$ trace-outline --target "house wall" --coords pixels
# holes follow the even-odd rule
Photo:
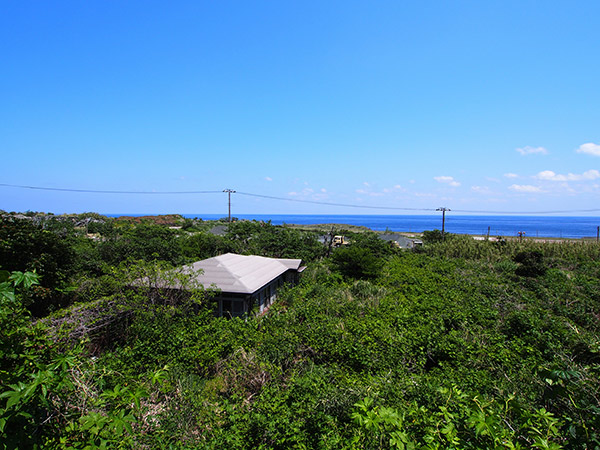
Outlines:
[[[218,306],[215,312],[218,316],[233,317],[240,317],[248,313],[255,307],[257,308],[260,313],[264,312],[276,299],[278,290],[284,285],[292,285],[296,284],[297,278],[297,271],[289,270],[267,284],[257,291],[250,295],[222,293],[218,298]]]
[[[216,298],[217,303],[217,307],[214,314],[219,317],[240,317],[246,314],[249,310],[249,301],[250,295],[227,293],[224,292]]]

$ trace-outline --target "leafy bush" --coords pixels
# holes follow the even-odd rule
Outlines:
[[[205,232],[199,232],[186,236],[181,236],[178,240],[181,250],[181,254],[191,261],[196,261],[220,255],[234,250],[234,246],[231,242],[220,236],[218,236]]]
[[[41,226],[35,225],[29,220],[5,218],[0,218],[0,267],[5,270],[12,271],[35,271],[40,278],[40,284],[36,289],[28,290],[28,294],[23,304],[37,317],[43,316],[54,310],[66,305],[69,301],[65,297],[63,289],[67,287],[70,276],[74,273],[75,261],[75,254],[71,246],[72,241],[68,237],[61,237],[52,231],[44,230]]]
[[[379,275],[384,262],[372,253],[369,249],[356,246],[348,246],[350,247],[336,249],[331,258],[334,267],[343,275],[350,278],[363,279],[375,278]]]
[[[513,260],[521,265],[515,270],[516,274],[521,276],[534,277],[541,276],[546,272],[547,268],[545,264],[542,252],[533,250],[535,251],[523,251],[516,254]]]
[[[48,288],[61,287],[72,272],[73,253],[68,240],[62,239],[54,233],[43,229],[27,220],[0,218],[0,268],[11,271],[36,271],[41,278],[41,284]]]
[[[438,229],[432,230],[425,230],[422,234],[422,239],[424,243],[428,244],[432,244],[441,242],[452,239],[454,235],[447,233],[442,233],[442,231]]]
[[[280,226],[274,226],[270,222],[246,221],[239,221],[229,224],[226,235],[231,247],[236,253],[249,254],[278,258],[294,258],[306,261],[313,261],[324,254],[324,246],[317,239],[314,233],[301,231]]]
[[[182,259],[177,250],[178,248],[177,236],[175,232],[163,226],[144,223],[134,226],[129,224],[123,225],[121,229],[117,233],[102,241],[98,245],[100,255],[103,261],[111,265],[117,265],[121,262],[130,259],[137,260],[152,261],[156,260],[167,261],[174,264],[182,263]]]

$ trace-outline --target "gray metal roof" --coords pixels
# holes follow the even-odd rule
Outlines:
[[[390,242],[397,242],[401,248],[410,248],[414,245],[415,239],[411,239],[404,236],[398,233],[385,233],[380,235],[379,234],[379,238],[385,241]]]
[[[252,294],[285,272],[290,269],[299,270],[301,259],[277,259],[252,255],[248,256],[229,253],[197,262],[185,267],[194,271],[203,271],[196,279],[206,288],[215,287],[224,292]]]

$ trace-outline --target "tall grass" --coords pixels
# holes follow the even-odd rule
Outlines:
[[[451,235],[445,241],[429,244],[420,250],[431,256],[439,256],[449,258],[461,258],[494,262],[507,259],[512,259],[517,254],[524,251],[538,251],[546,258],[572,262],[595,261],[600,260],[600,242],[578,241],[546,242],[526,239],[522,241],[513,240],[501,241],[478,241],[469,236]]]

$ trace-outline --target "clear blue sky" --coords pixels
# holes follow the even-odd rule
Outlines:
[[[50,1],[23,2],[0,0],[0,146],[2,157],[0,183],[53,188],[135,191],[220,191],[224,189],[283,198],[345,204],[430,209],[445,206],[455,210],[506,211],[586,210],[600,207],[600,45],[598,1],[363,1]],[[4,186],[0,188],[0,209],[15,211],[130,213],[227,213],[226,194],[168,195],[121,195],[32,190]],[[266,199],[235,194],[233,198],[233,214],[271,213],[388,214],[404,211],[363,209]]]

